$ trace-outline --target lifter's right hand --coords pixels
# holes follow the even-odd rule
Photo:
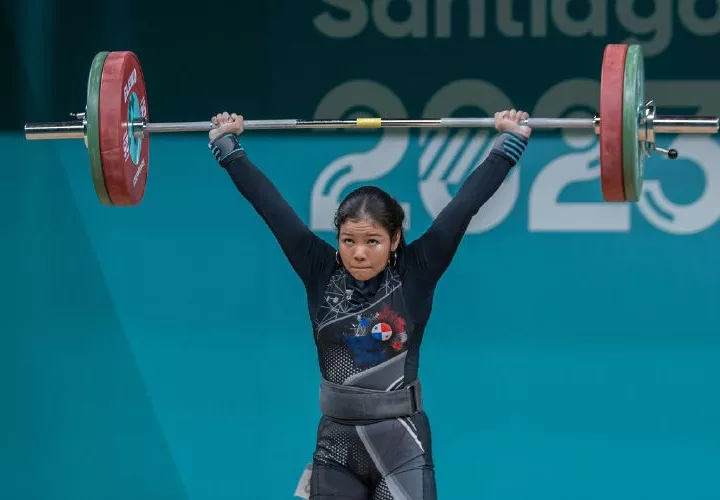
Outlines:
[[[518,133],[527,138],[529,138],[531,134],[531,128],[526,125],[520,125],[520,122],[529,118],[528,113],[521,110],[513,109],[495,113],[495,125],[498,132],[513,131]]]
[[[215,127],[209,131],[209,138],[211,142],[215,140],[218,137],[226,133],[232,133],[239,136],[244,130],[244,120],[242,116],[234,113],[230,114],[224,111],[224,113],[220,113],[212,117],[211,121]]]

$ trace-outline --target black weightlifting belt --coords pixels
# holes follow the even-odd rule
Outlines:
[[[407,386],[397,390],[388,391],[368,389],[332,383],[322,378],[320,392],[320,410],[324,416],[341,420],[376,420],[410,416],[422,410],[422,398],[420,382],[416,380]]]

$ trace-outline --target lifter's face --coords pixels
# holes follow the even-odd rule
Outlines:
[[[338,244],[340,256],[344,266],[354,278],[363,281],[373,278],[382,271],[388,263],[391,253],[397,249],[400,239],[400,233],[394,238],[381,226],[368,219],[362,219],[355,221],[347,221],[340,227]]]

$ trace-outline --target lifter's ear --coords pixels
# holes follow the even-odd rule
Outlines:
[[[401,231],[397,231],[394,236],[392,240],[391,249],[393,252],[396,251],[399,245],[401,237]]]

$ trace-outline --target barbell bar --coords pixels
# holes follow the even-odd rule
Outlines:
[[[83,139],[89,151],[91,171],[97,195],[101,202],[110,206],[138,205],[144,196],[149,164],[149,138],[151,134],[201,132],[208,132],[216,126],[210,121],[180,122],[149,122],[147,95],[142,70],[135,54],[129,51],[99,52],[93,60],[89,76],[85,112],[71,114],[71,121],[24,124],[25,138],[31,140]],[[656,150],[674,160],[678,152],[657,147],[655,141],[656,134],[715,134],[720,132],[720,117],[684,115],[657,115],[654,100],[644,101],[644,73],[642,48],[638,45],[610,44],[604,50],[601,80],[600,113],[590,118],[530,118],[521,122],[534,130],[563,129],[592,130],[600,139],[602,194],[606,201],[638,201],[641,192],[644,158]],[[351,129],[416,128],[495,128],[495,118],[394,119],[360,117],[346,120],[313,120],[289,119],[244,120],[244,130]]]
[[[312,120],[292,119],[244,120],[244,130],[337,129],[400,128],[494,128],[494,118],[450,118],[428,119],[390,119],[361,117],[350,120]],[[720,130],[720,117],[704,116],[659,115],[654,118],[652,124],[655,134],[714,134]],[[31,123],[25,125],[25,136],[27,140],[70,139],[84,139],[87,132],[87,124],[83,119],[63,122]],[[136,137],[143,138],[148,134],[167,133],[209,132],[215,126],[209,121],[148,123],[142,120],[128,124]],[[591,129],[599,135],[600,117],[596,115],[592,118],[531,118],[519,121],[521,125],[527,125],[534,129]],[[641,120],[641,131],[638,136],[638,141],[645,141],[647,136],[646,128],[647,120]],[[71,115],[82,117],[82,113]]]

